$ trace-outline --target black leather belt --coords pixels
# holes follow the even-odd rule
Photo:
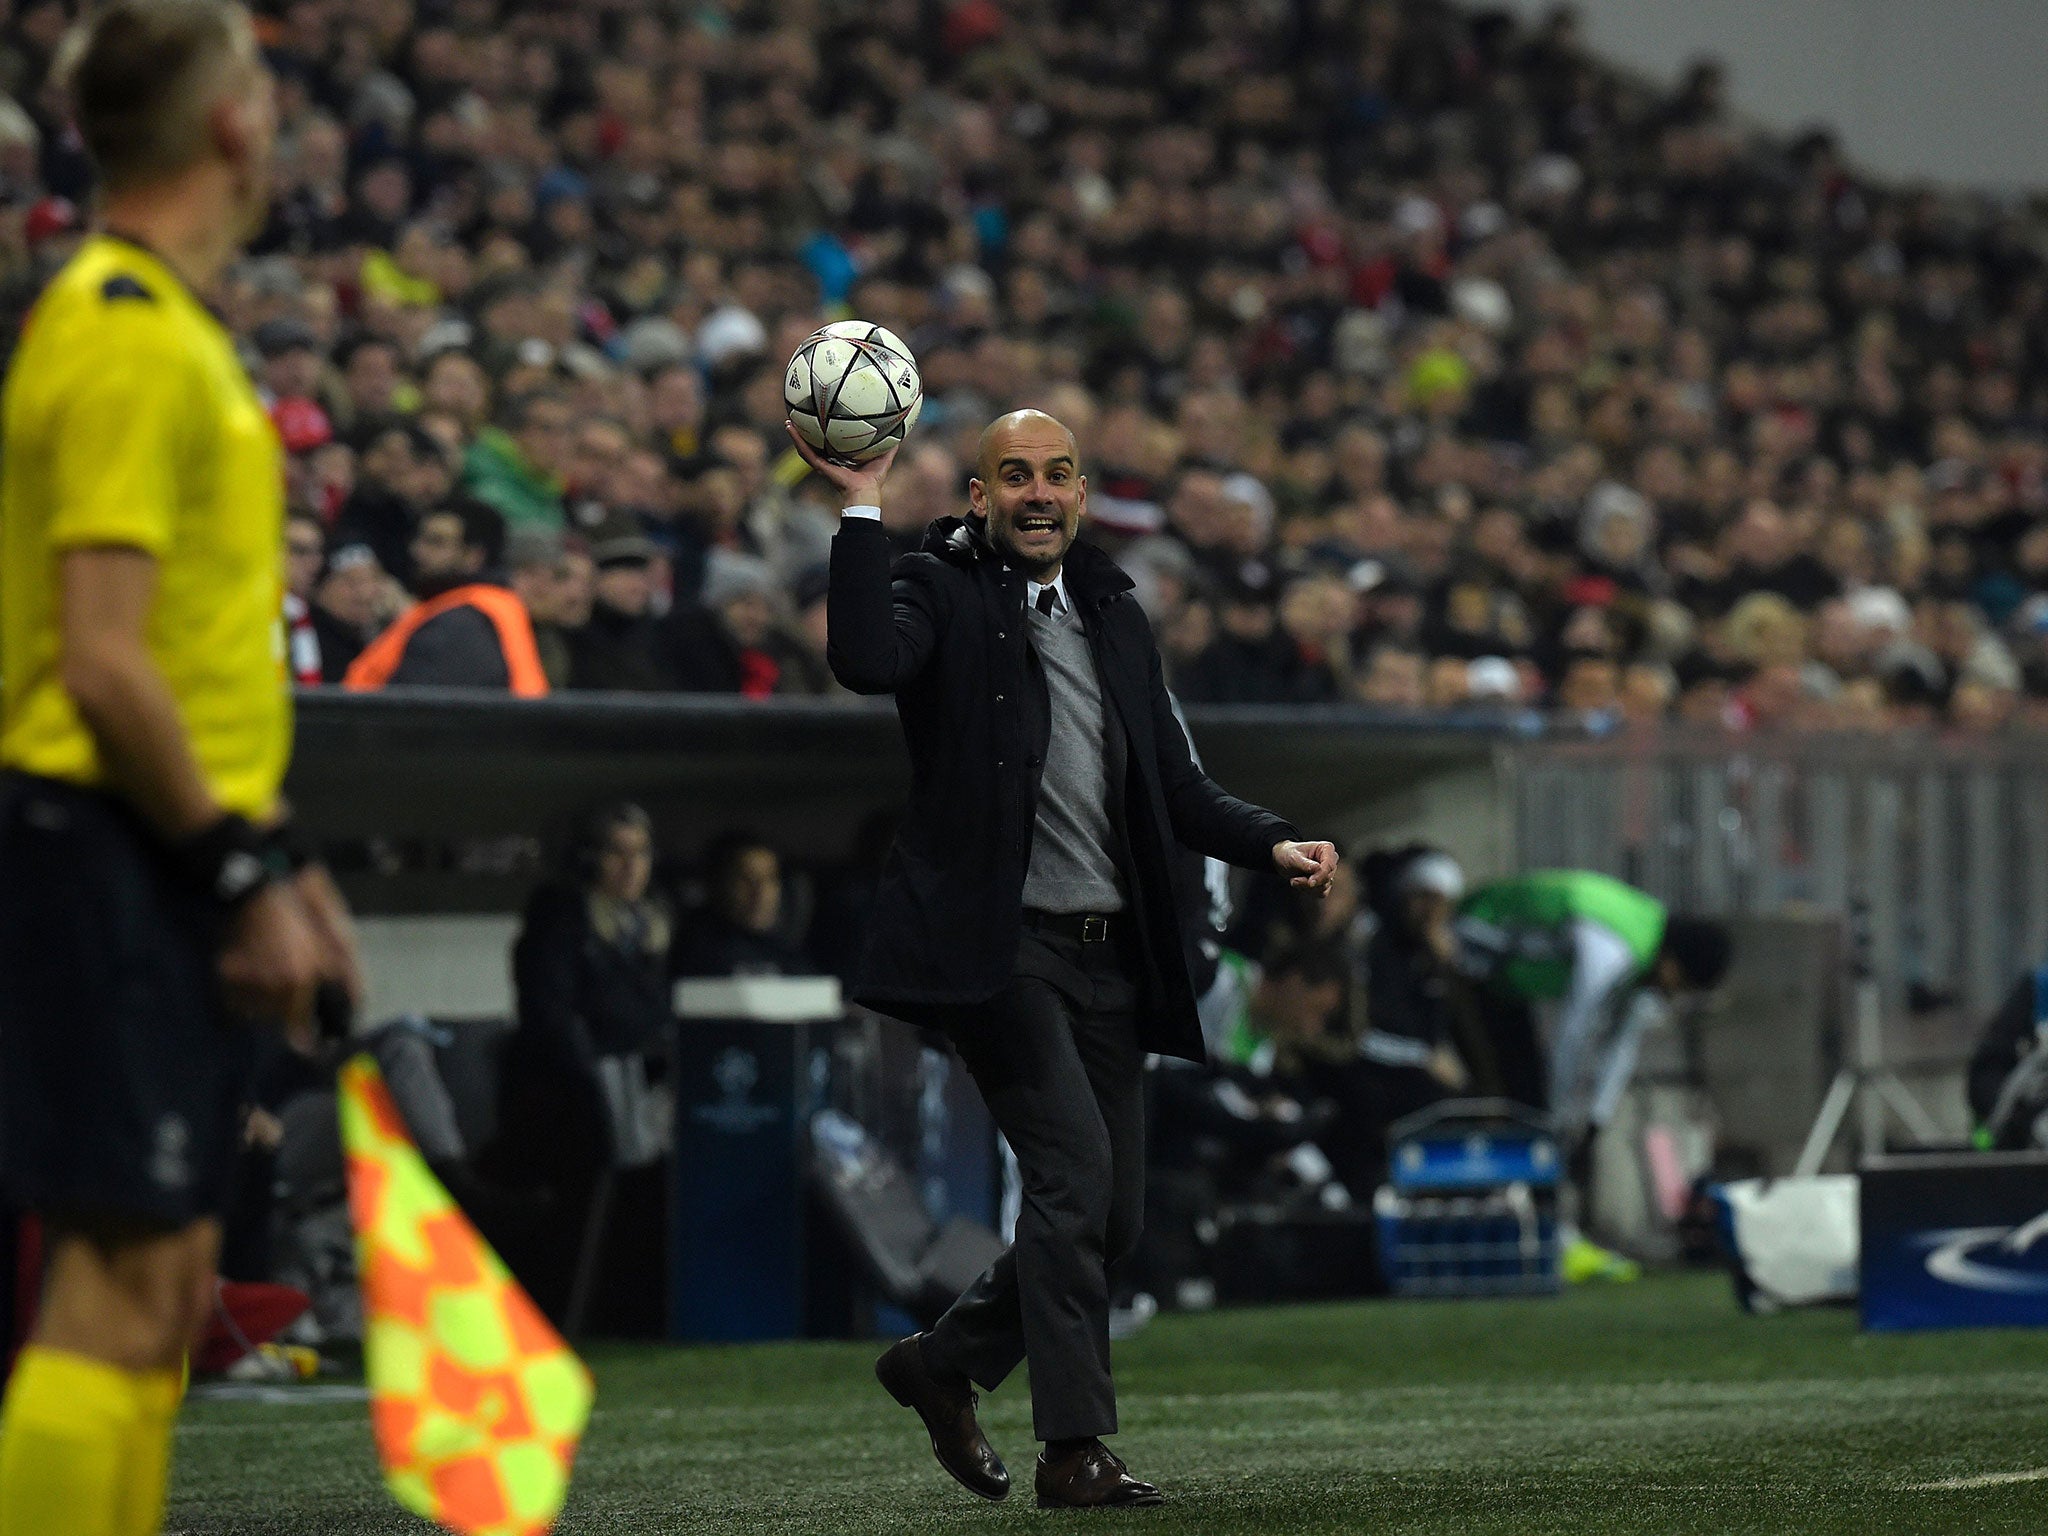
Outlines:
[[[1106,915],[1074,913],[1052,913],[1026,908],[1023,915],[1024,925],[1038,932],[1053,934],[1084,943],[1106,942],[1110,936],[1110,918]]]

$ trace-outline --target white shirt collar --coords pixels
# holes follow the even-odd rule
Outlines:
[[[1064,573],[1063,571],[1048,585],[1027,579],[1027,605],[1036,607],[1041,592],[1049,585],[1056,594],[1057,598],[1054,613],[1054,617],[1071,610],[1071,603],[1064,585]]]

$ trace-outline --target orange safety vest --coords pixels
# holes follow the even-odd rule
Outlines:
[[[342,686],[355,692],[383,689],[399,667],[413,634],[432,619],[459,606],[475,607],[492,622],[507,664],[512,695],[524,697],[545,697],[550,691],[540,659],[528,610],[519,596],[502,587],[482,583],[460,586],[413,607],[387,628],[349,665]]]

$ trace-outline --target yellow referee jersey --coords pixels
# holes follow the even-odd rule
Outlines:
[[[291,707],[281,631],[283,491],[281,445],[226,331],[168,267],[141,246],[97,235],[53,278],[26,323],[0,398],[0,765],[88,786],[102,782],[98,752],[57,675],[57,564],[62,551],[113,545],[144,550],[159,562],[159,588],[147,631],[147,647],[167,679],[205,779],[222,807],[260,818],[273,810],[290,751]]]

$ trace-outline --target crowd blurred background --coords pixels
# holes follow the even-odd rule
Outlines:
[[[1562,710],[1616,723],[1671,717],[1731,730],[1940,724],[1971,732],[2048,719],[2048,276],[2033,210],[1942,190],[1876,185],[1850,172],[1826,133],[1773,141],[1734,120],[1714,66],[1662,92],[1595,62],[1568,7],[1540,25],[1423,0],[1083,4],[818,0],[282,0],[258,5],[284,122],[271,223],[219,298],[289,449],[292,658],[301,682],[332,682],[408,606],[464,582],[503,582],[530,610],[549,687],[839,696],[824,651],[824,567],[836,509],[782,438],[781,364],[808,331],[847,313],[888,325],[911,342],[928,391],[922,424],[891,475],[883,515],[904,547],[962,502],[975,436],[999,410],[1034,404],[1075,428],[1090,477],[1093,528],[1132,570],[1183,699]],[[84,157],[47,77],[71,4],[18,0],[0,54],[0,260],[16,312],[75,241],[90,194]]]

